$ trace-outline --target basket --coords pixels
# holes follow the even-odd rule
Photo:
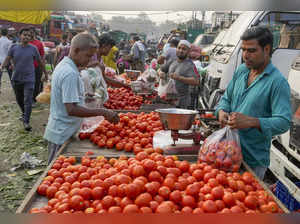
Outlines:
[[[295,211],[299,209],[300,209],[300,202],[299,202],[291,195],[286,187],[279,181],[277,181],[276,185],[276,189],[275,194],[278,199],[291,211]],[[300,187],[300,182],[296,182],[295,185],[299,187]]]

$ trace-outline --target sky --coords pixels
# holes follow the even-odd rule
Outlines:
[[[161,23],[167,20],[171,20],[177,23],[180,22],[184,22],[190,20],[192,17],[192,11],[93,11],[102,15],[105,20],[109,20],[110,19],[114,16],[124,16],[127,18],[131,17],[135,17],[142,12],[147,13],[150,18],[153,21],[157,23]],[[206,11],[205,21],[211,20],[210,19],[212,12],[213,11]],[[201,11],[196,11],[197,13],[197,18],[200,19],[202,18],[201,13]],[[87,11],[78,11],[76,13],[82,14],[86,14],[89,12]]]

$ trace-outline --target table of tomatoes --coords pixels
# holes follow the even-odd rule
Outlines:
[[[106,120],[100,123],[96,130],[91,133],[80,134],[80,138],[85,141],[91,141],[99,147],[99,155],[88,152],[80,157],[60,155],[51,163],[22,204],[17,212],[42,213],[191,213],[195,214],[206,213],[282,213],[282,209],[276,201],[260,184],[251,172],[226,172],[221,169],[217,169],[213,164],[208,164],[197,160],[197,156],[190,162],[178,159],[180,156],[163,155],[163,149],[153,148],[152,139],[155,132],[163,129],[158,114],[154,112],[148,113],[120,113],[120,123],[112,124]],[[113,158],[101,156],[101,151],[103,147],[119,151],[127,151],[130,155],[121,155]]]

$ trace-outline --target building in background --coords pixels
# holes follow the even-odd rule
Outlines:
[[[229,27],[241,13],[237,12],[229,11],[217,11],[213,12],[211,17],[212,25],[212,31],[218,31]]]

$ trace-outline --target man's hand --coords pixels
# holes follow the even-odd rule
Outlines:
[[[225,127],[223,126],[227,125],[229,114],[226,112],[222,110],[220,110],[218,115],[219,121],[220,122],[222,127]]]
[[[237,129],[254,128],[260,128],[260,123],[258,119],[253,117],[250,117],[241,113],[236,112],[232,112],[229,117],[228,122],[227,124],[233,129]]]
[[[166,79],[166,73],[165,73],[161,71],[160,72],[159,70],[158,75],[161,79]]]
[[[181,77],[181,76],[175,73],[171,73],[173,74],[170,74],[170,78],[175,79],[173,80],[178,80],[179,81]]]
[[[110,122],[116,124],[120,121],[120,119],[118,115],[119,114],[111,110],[107,110],[103,116]]]

